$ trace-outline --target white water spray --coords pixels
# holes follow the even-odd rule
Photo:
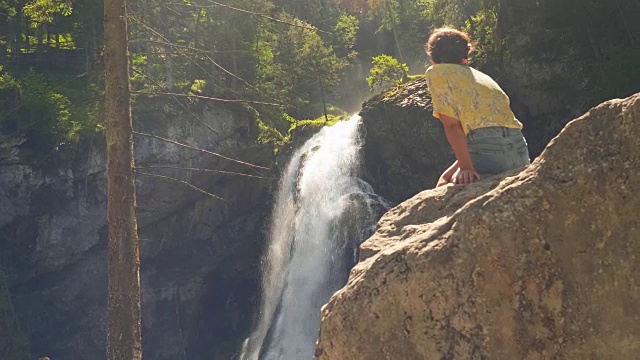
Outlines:
[[[356,260],[358,246],[371,231],[378,214],[387,205],[375,195],[369,185],[358,179],[359,155],[362,142],[358,130],[360,116],[354,116],[351,120],[324,128],[294,153],[282,178],[274,208],[263,278],[262,306],[258,325],[251,337],[244,342],[241,360],[303,360],[312,358],[319,329],[320,307],[326,303],[331,295],[346,282],[349,270]]]

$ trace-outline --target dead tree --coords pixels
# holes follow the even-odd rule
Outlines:
[[[127,53],[128,41],[125,0],[104,0],[105,33],[104,59],[106,71],[105,113],[107,153],[107,184],[108,204],[107,209],[109,248],[108,312],[107,325],[107,360],[138,360],[142,359],[141,339],[139,253],[135,208],[136,204],[135,191],[132,127],[128,61]]]

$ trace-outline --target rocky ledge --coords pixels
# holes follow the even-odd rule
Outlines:
[[[316,354],[317,360],[386,359],[635,359],[640,351],[640,283],[637,276],[640,272],[640,196],[640,93],[629,98],[606,102],[568,124],[531,166],[467,186],[455,186],[425,191],[389,211],[379,222],[377,231],[362,247],[362,261],[352,270],[348,284],[334,296],[322,310],[321,332]]]

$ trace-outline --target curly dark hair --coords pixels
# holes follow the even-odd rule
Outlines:
[[[473,46],[469,37],[466,33],[449,27],[444,27],[433,30],[425,47],[427,53],[435,63],[441,63],[462,64],[464,59],[468,59],[469,55],[473,50]]]

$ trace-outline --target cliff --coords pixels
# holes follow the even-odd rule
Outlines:
[[[606,102],[568,124],[530,167],[491,178],[466,186],[453,186],[422,192],[391,210],[380,220],[376,233],[362,245],[361,261],[352,271],[347,285],[335,294],[322,310],[322,321],[316,356],[317,360],[388,359],[635,359],[640,349],[640,310],[637,306],[640,292],[637,276],[640,271],[640,229],[638,220],[640,181],[640,93],[629,98]]]
[[[146,357],[154,359],[201,358],[230,358],[237,351],[243,336],[248,333],[259,291],[259,263],[263,245],[263,229],[271,211],[269,206],[274,174],[249,171],[249,175],[263,175],[265,178],[251,178],[213,172],[185,171],[167,167],[203,168],[224,171],[247,172],[246,168],[225,160],[186,149],[153,138],[137,137],[135,146],[138,172],[159,174],[190,182],[225,199],[214,199],[174,181],[142,175],[138,176],[138,217],[141,259],[143,342]],[[26,349],[24,337],[13,339],[13,345],[4,346],[3,328],[11,333],[18,325],[28,335],[31,357],[48,356],[55,359],[101,359],[105,357],[105,327],[107,292],[107,250],[104,146],[99,139],[85,145],[78,159],[68,166],[47,172],[24,161],[20,155],[20,140],[3,138],[0,142],[0,264],[6,274],[11,300],[6,297],[7,287],[0,286],[0,313],[10,311],[14,316],[0,325],[0,359],[18,355],[10,346]],[[141,105],[135,121],[136,130],[179,141],[268,167],[272,160],[271,148],[255,146],[256,128],[254,114],[240,107],[202,106],[192,108],[192,115],[169,109],[166,104],[151,101]]]

